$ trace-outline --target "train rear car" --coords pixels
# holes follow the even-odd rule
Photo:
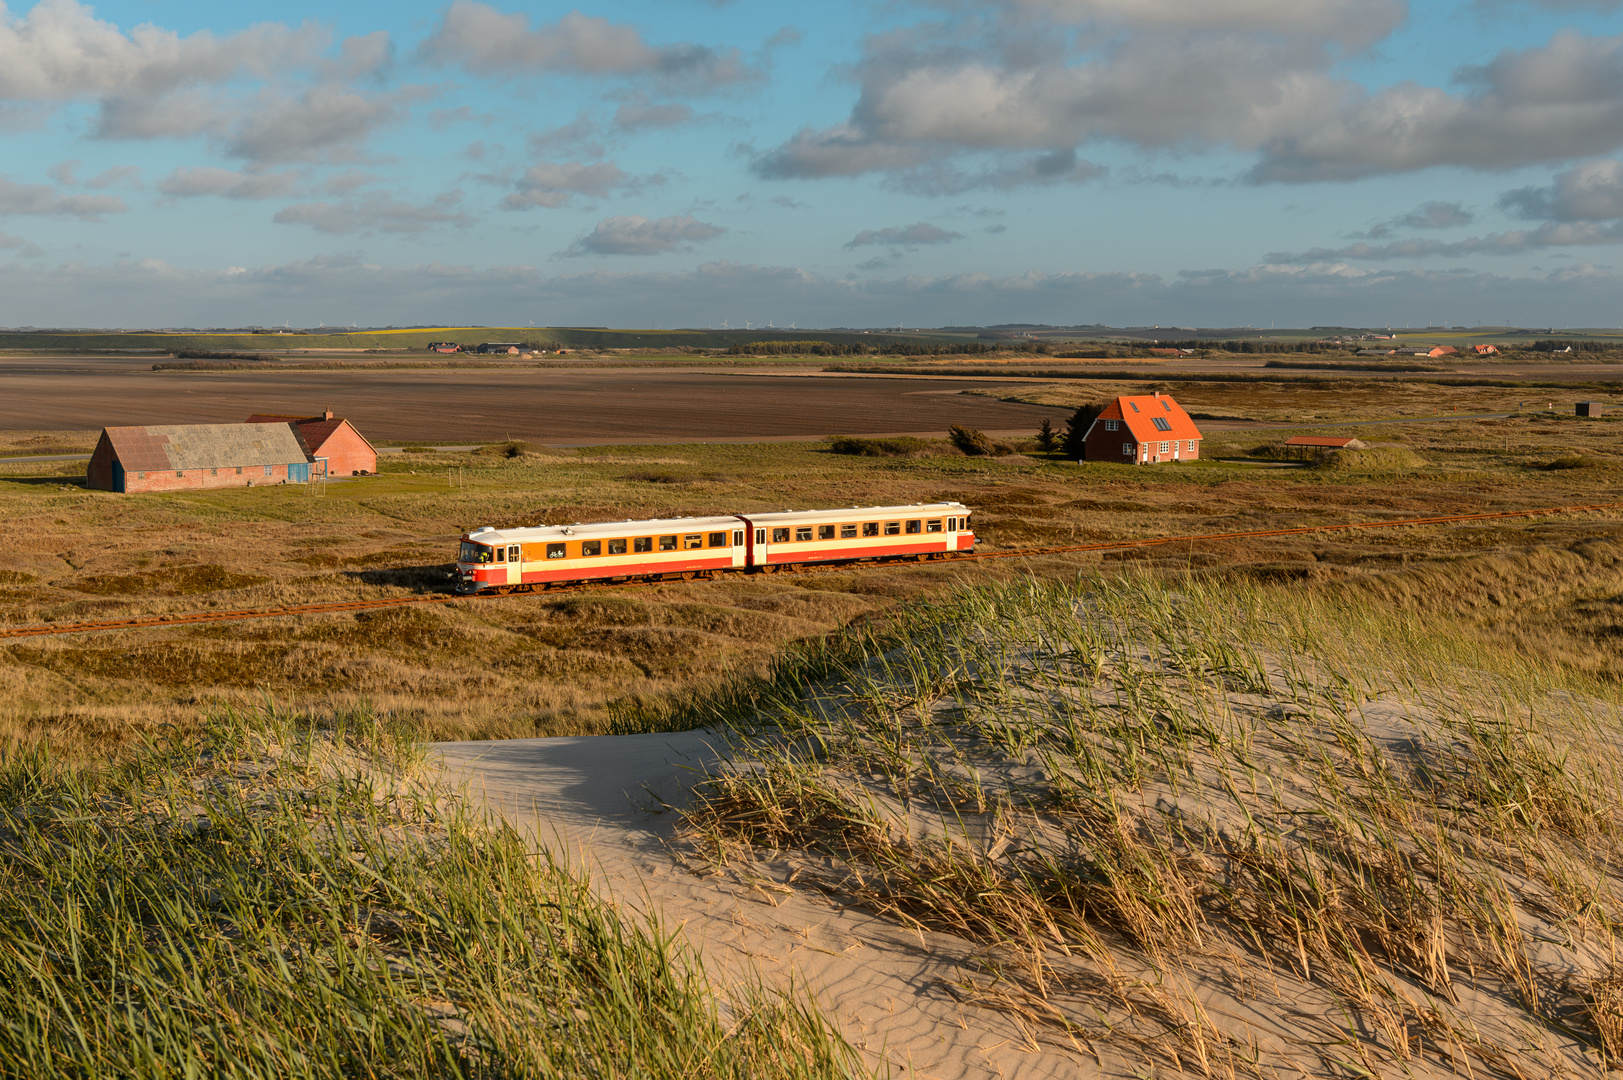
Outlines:
[[[747,529],[740,517],[704,517],[507,529],[481,528],[463,536],[456,564],[457,591],[466,593],[528,591],[553,584],[633,578],[682,580],[746,567],[748,558]]]
[[[959,502],[943,502],[906,506],[858,508],[744,515],[749,528],[749,565],[767,573],[786,565],[907,558],[945,558],[955,552],[972,550],[976,541],[969,522],[971,510]]]

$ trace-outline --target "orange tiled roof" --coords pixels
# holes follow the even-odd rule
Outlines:
[[[1177,439],[1202,439],[1202,434],[1182,407],[1170,396],[1163,394],[1117,397],[1099,415],[1099,420],[1122,420],[1137,442],[1147,442]],[[1165,426],[1154,422],[1161,419]]]

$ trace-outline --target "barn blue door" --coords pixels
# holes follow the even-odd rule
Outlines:
[[[112,476],[112,491],[117,492],[126,492],[126,475],[125,470],[120,461],[114,459],[111,464]]]
[[[308,463],[290,463],[288,467],[288,477],[290,482],[307,483],[310,477],[310,467]]]

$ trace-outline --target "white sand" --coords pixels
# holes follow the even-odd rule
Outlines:
[[[803,985],[874,1065],[890,1062],[896,1076],[931,1080],[974,1077],[1045,1078],[1092,1073],[1090,1059],[1034,1046],[1002,1013],[959,1006],[946,987],[969,973],[959,969],[976,947],[951,935],[911,933],[864,912],[848,910],[807,890],[790,890],[762,876],[708,873],[695,861],[691,871],[672,845],[676,816],[661,804],[681,805],[691,784],[718,756],[707,732],[560,738],[437,744],[445,770],[475,801],[588,871],[599,893],[636,909],[654,909],[668,926],[681,927],[718,983],[758,975],[770,985]]]

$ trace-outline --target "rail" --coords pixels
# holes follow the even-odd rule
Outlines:
[[[1110,550],[1118,550],[1194,542],[1262,538],[1368,529],[1422,526],[1532,517],[1566,513],[1586,513],[1623,507],[1623,503],[1615,502],[1522,510],[1232,532],[1144,538],[1074,545],[987,552],[952,553],[952,561],[981,561]],[[419,604],[437,604],[488,599],[491,594],[431,594],[423,595],[256,609],[178,613],[93,622],[44,624],[0,628],[0,639],[185,625],[208,622],[256,619],[370,610]],[[537,595],[640,587],[661,582],[643,581],[586,583],[547,589]],[[809,572],[844,569],[850,564],[827,564],[795,568],[792,572]]]

